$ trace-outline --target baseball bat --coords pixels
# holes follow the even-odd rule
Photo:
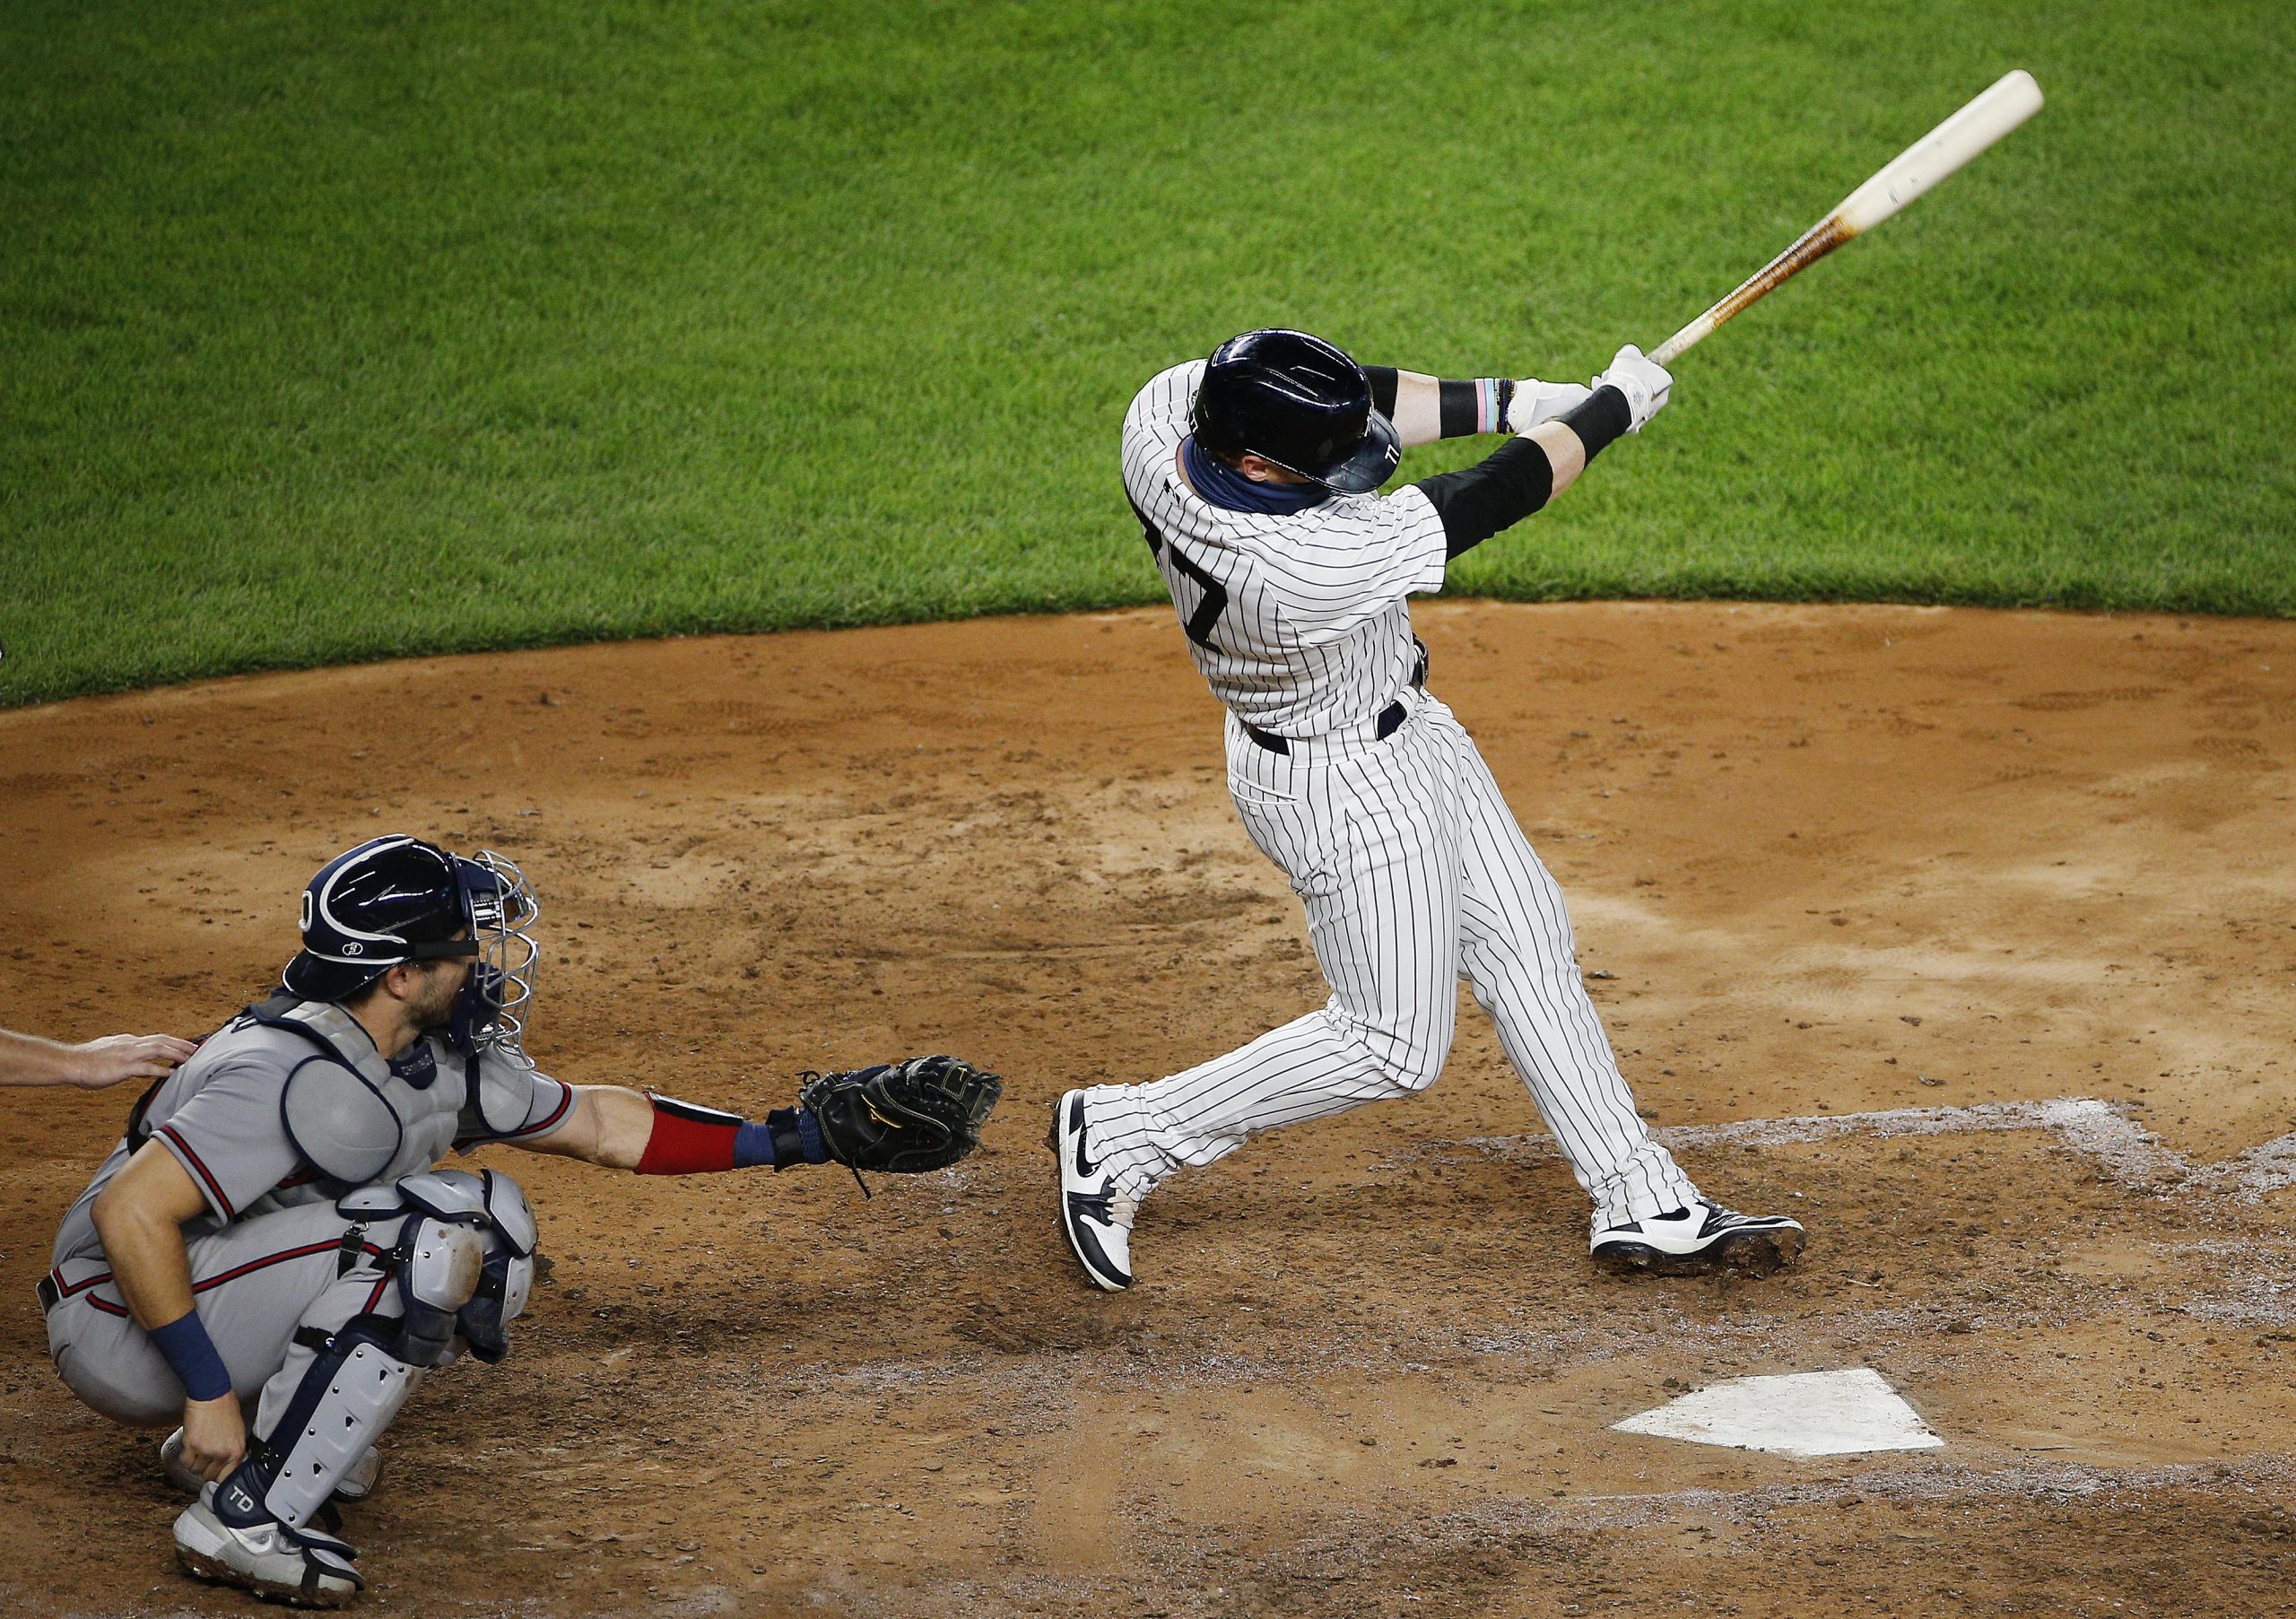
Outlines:
[[[1651,352],[1648,358],[1665,367],[1716,328],[1815,261],[1898,213],[2025,121],[2043,105],[2042,92],[2030,73],[2019,68],[2005,74],[1871,177],[1780,254]]]

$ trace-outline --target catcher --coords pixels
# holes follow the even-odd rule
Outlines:
[[[971,1150],[1001,1090],[998,1076],[939,1055],[844,1074],[809,1075],[795,1103],[755,1120],[615,1086],[572,1086],[539,1072],[521,1046],[538,961],[534,892],[513,864],[488,851],[468,860],[408,836],[366,841],[325,865],[303,893],[301,942],[275,994],[237,1016],[137,1101],[122,1139],[65,1217],[39,1291],[56,1366],[75,1396],[101,1414],[131,1425],[180,1424],[160,1451],[171,1479],[199,1494],[173,1528],[178,1561],[188,1572],[302,1606],[339,1606],[363,1584],[333,1506],[362,1498],[375,1483],[375,1442],[425,1372],[467,1352],[497,1362],[534,1280],[536,1223],[520,1188],[501,1172],[433,1169],[446,1153],[495,1142],[645,1173],[674,1174],[839,1162],[859,1171],[920,1171],[952,1164]]]

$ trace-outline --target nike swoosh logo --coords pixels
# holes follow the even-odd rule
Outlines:
[[[1083,1103],[1081,1096],[1072,1104],[1071,1123],[1076,1136],[1076,1169],[1080,1177],[1090,1177],[1097,1173],[1099,1166],[1086,1157],[1084,1143]]]

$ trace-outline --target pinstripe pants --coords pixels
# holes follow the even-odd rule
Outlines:
[[[1424,693],[1406,693],[1412,716],[1385,742],[1361,736],[1295,742],[1288,756],[1256,745],[1231,716],[1227,724],[1231,792],[1252,840],[1289,878],[1303,903],[1315,955],[1333,994],[1326,1005],[1216,1059],[1148,1084],[1091,1087],[1085,1101],[1095,1145],[1126,1192],[1139,1197],[1178,1167],[1214,1162],[1258,1131],[1422,1090],[1439,1076],[1456,1032],[1456,980],[1465,978],[1605,1226],[1689,1206],[1697,1190],[1641,1121],[1575,962],[1572,932],[1559,888],[1523,835],[1473,740],[1445,704]]]

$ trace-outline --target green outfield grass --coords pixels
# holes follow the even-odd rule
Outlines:
[[[1458,375],[1516,369],[1583,379],[1622,340],[1653,344],[2005,68],[2031,67],[2051,99],[2039,118],[1902,216],[1799,279],[1683,361],[1674,409],[1550,512],[1470,557],[1454,588],[1529,598],[1630,595],[1873,598],[2285,614],[2296,610],[2296,12],[2282,3],[2079,3],[1205,4],[261,3],[181,7],[99,2],[0,11],[0,704],[258,666],[668,631],[842,624],[1161,599],[1116,480],[1115,434],[1129,393],[1153,370],[1249,325],[1305,325],[1373,360]],[[1464,460],[1454,445],[1414,455],[1405,477]]]

